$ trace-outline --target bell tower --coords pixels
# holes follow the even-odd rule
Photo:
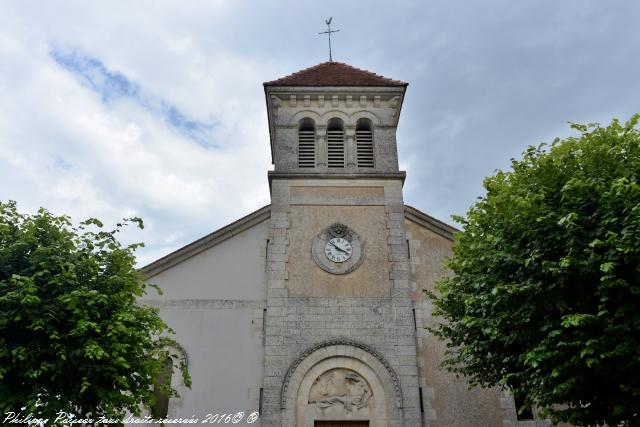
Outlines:
[[[276,169],[270,174],[271,178],[287,174],[297,174],[323,176],[374,176],[382,174],[399,173],[396,142],[396,130],[407,83],[393,80],[337,62],[326,62],[279,79],[264,84],[268,114],[272,159]]]
[[[271,192],[271,222],[268,248],[262,422],[264,426],[314,426],[326,421],[359,421],[371,426],[422,426],[419,402],[416,333],[412,303],[402,187],[405,175],[398,167],[396,131],[407,84],[341,63],[329,61],[264,84],[274,170],[268,173]]]

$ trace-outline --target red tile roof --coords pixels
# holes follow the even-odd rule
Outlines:
[[[375,86],[385,86],[406,87],[408,83],[387,78],[368,71],[359,69],[343,63],[329,61],[302,70],[292,74],[273,81],[265,82],[263,86]]]

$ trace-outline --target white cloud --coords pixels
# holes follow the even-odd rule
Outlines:
[[[23,209],[33,210],[40,206],[81,219],[94,215],[108,223],[133,214],[143,217],[148,226],[143,233],[130,233],[130,238],[148,242],[140,261],[148,262],[269,202],[266,171],[271,165],[262,81],[274,79],[326,59],[326,41],[316,34],[325,27],[315,5],[292,0],[261,2],[219,0],[203,2],[148,1],[70,2],[7,1],[0,3],[0,200],[16,199]],[[373,2],[370,7],[330,0],[324,6],[340,30],[333,47],[337,59],[410,83],[398,134],[401,163],[407,167],[406,201],[447,221],[451,213],[462,213],[481,191],[480,180],[531,144],[567,131],[566,121],[607,121],[614,115],[628,116],[637,108],[640,41],[635,36],[640,6],[630,3],[612,5],[569,0],[561,5],[552,0],[523,5],[503,0],[466,4],[427,2]],[[99,59],[105,69],[139,85],[147,101],[123,96],[105,103],[98,92],[82,85],[77,75],[51,59],[53,47]],[[165,106],[173,107],[191,121],[214,125],[206,135],[213,143],[209,147],[167,123]]]
[[[50,50],[71,41],[91,49],[94,54],[106,53],[105,64],[122,52],[132,53],[124,39],[137,31],[133,21],[121,23],[126,29],[120,34],[122,51],[102,44],[100,26],[92,32],[89,10],[74,13],[53,23],[46,31],[22,27],[23,12],[13,11],[17,23],[3,27],[0,38],[0,94],[0,199],[16,199],[22,209],[34,210],[41,205],[79,220],[95,216],[112,223],[125,216],[140,215],[147,221],[147,230],[130,238],[146,240],[148,249],[141,251],[141,263],[150,261],[161,252],[171,250],[268,202],[266,179],[269,149],[263,100],[246,98],[251,90],[233,90],[234,81],[258,68],[248,61],[226,57],[225,66],[211,66],[217,78],[207,78],[203,71],[212,63],[200,46],[183,41],[176,53],[190,59],[183,61],[129,62],[121,57],[110,64],[127,63],[126,70],[142,80],[140,85],[146,92],[172,103],[197,118],[216,121],[216,126],[210,135],[218,149],[208,149],[179,133],[153,111],[133,99],[119,98],[104,104],[100,94],[83,85],[76,75],[51,59]],[[89,34],[79,38],[78,26],[63,27],[74,20]],[[166,10],[154,12],[167,19],[171,14]],[[44,7],[36,21],[51,12]],[[259,80],[254,76],[257,93],[261,89]],[[120,68],[109,69],[130,77]],[[166,34],[162,34],[165,40],[179,40]],[[117,12],[111,9],[111,17],[116,20]]]

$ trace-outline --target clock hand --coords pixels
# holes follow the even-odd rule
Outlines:
[[[340,251],[346,254],[348,254],[348,252],[342,248],[339,247],[334,243],[330,241],[329,243],[335,248]]]
[[[340,248],[342,252],[346,253],[344,254],[349,254],[349,250],[343,247],[341,248]]]

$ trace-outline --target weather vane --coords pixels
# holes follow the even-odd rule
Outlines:
[[[325,22],[327,26],[327,31],[321,32],[318,34],[327,34],[328,38],[329,48],[329,59],[331,63],[332,61],[331,38],[331,34],[334,33],[341,31],[339,30],[331,30],[330,23],[331,25],[332,17],[329,17],[329,18],[325,20]]]

